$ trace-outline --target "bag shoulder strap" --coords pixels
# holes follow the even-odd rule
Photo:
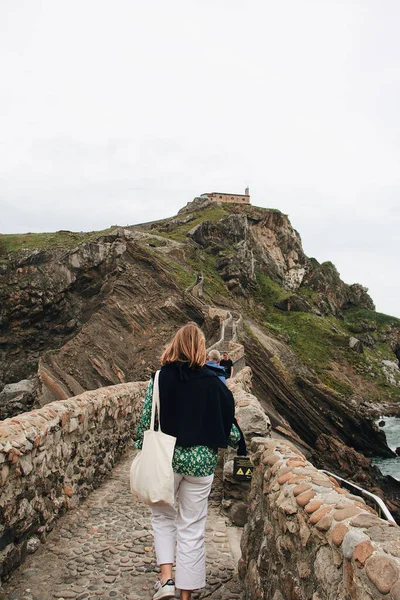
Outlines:
[[[160,371],[158,370],[155,375],[153,384],[152,407],[151,417],[150,430],[154,430],[156,410],[158,415],[158,431],[161,431],[160,418],[160,407],[159,384],[159,377]]]

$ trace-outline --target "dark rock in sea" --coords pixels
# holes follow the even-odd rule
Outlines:
[[[381,427],[384,427],[386,423],[384,420],[380,420],[378,424],[380,428]]]

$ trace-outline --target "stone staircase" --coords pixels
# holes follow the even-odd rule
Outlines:
[[[225,315],[221,317],[221,330],[219,340],[206,350],[209,351],[213,349],[217,349],[221,352],[228,352],[229,356],[233,363],[234,372],[237,372],[245,366],[244,353],[244,349],[243,345],[237,342],[239,330],[242,322],[242,317],[240,313],[235,313],[224,309]]]
[[[234,327],[233,322],[233,316],[232,314],[232,319],[228,321],[225,327],[224,333],[224,337],[220,350],[223,351],[229,351],[229,344],[232,342],[233,336]]]
[[[238,342],[240,330],[243,320],[241,313],[230,309],[213,307],[209,305],[203,300],[204,284],[204,277],[200,274],[196,276],[196,281],[184,291],[185,300],[193,305],[209,316],[219,316],[220,320],[220,337],[214,344],[207,349],[208,352],[213,349],[217,349],[221,352],[228,352],[233,364],[234,372],[237,372],[245,366],[244,353],[244,347]]]

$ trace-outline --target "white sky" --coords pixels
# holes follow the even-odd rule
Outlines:
[[[400,232],[400,1],[388,0],[146,0],[0,0],[0,233],[101,229],[115,224],[124,225],[171,216],[197,194],[212,191],[242,192],[249,185],[253,205],[282,209],[302,236],[305,252],[321,261],[332,260],[347,283],[360,282],[368,287],[379,311],[400,316],[398,264]]]

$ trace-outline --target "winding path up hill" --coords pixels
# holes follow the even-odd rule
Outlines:
[[[305,447],[314,462],[385,496],[393,513],[400,511],[400,482],[383,476],[370,464],[373,456],[393,457],[382,432],[373,424],[376,414],[399,410],[400,370],[393,362],[395,345],[400,343],[400,320],[377,313],[365,287],[345,284],[333,264],[305,256],[300,236],[282,212],[253,206],[221,205],[196,198],[171,219],[84,235],[68,233],[0,237],[0,419],[103,387],[145,380],[158,364],[160,350],[182,324],[192,319],[201,326],[210,345],[240,353],[242,344],[254,375],[254,388],[276,431]],[[220,325],[225,320],[225,333],[221,340]],[[192,282],[201,272],[203,281]],[[352,337],[358,341],[350,347]]]

